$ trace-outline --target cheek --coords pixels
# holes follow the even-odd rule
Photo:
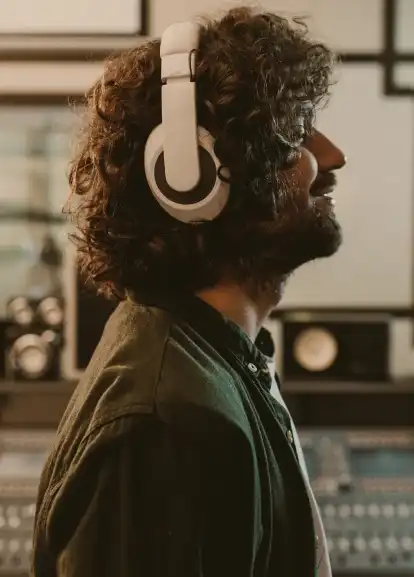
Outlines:
[[[309,192],[310,188],[314,181],[318,173],[318,165],[315,156],[306,149],[302,148],[300,150],[300,156],[295,165],[286,172],[286,181],[291,192],[290,199],[295,210],[307,210],[310,201]]]
[[[318,173],[318,165],[315,156],[308,150],[304,148],[300,148],[300,157],[295,168],[296,176],[296,181],[299,189],[301,193],[308,193],[310,188],[314,181]]]

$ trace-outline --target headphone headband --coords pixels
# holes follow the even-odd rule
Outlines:
[[[195,188],[200,179],[200,165],[199,161],[196,106],[195,63],[195,57],[199,42],[199,27],[191,22],[176,23],[166,29],[162,37],[160,51],[161,60],[162,92],[162,123],[164,135],[164,159],[166,180],[171,188],[180,192],[187,192]]]
[[[199,37],[200,29],[199,25],[194,22],[188,21],[178,22],[172,24],[165,29],[162,35],[160,49],[160,54],[161,58],[166,55],[177,53],[191,52],[193,49],[197,49],[199,44]]]

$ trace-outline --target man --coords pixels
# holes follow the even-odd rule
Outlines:
[[[317,570],[329,575],[323,532],[307,479],[291,418],[280,396],[276,400],[270,393],[272,379],[264,352],[270,337],[261,327],[278,303],[290,273],[309,260],[332,255],[340,245],[341,235],[330,196],[336,181],[333,172],[345,164],[343,153],[314,128],[315,114],[329,92],[333,56],[325,46],[309,41],[304,27],[295,28],[279,16],[246,9],[234,9],[217,20],[170,29],[160,42],[149,42],[111,59],[87,98],[85,133],[69,173],[78,227],[79,261],[86,275],[102,293],[120,300],[89,366],[69,404],[58,431],[55,449],[47,462],[40,485],[34,540],[33,576],[107,577],[313,577]],[[208,192],[199,192],[207,174]]]

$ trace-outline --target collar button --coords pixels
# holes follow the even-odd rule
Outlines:
[[[258,370],[255,364],[251,363],[247,363],[249,364],[247,365],[249,370],[253,373],[257,373]]]

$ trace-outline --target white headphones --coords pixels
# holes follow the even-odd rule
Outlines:
[[[163,34],[160,47],[162,94],[162,123],[153,130],[145,145],[145,170],[147,181],[156,200],[169,215],[180,221],[188,223],[215,219],[222,211],[228,201],[230,185],[220,179],[218,173],[220,164],[214,153],[214,139],[208,131],[197,125],[195,67],[196,55],[199,43],[199,28],[195,23],[186,22],[175,24],[167,28]]]

